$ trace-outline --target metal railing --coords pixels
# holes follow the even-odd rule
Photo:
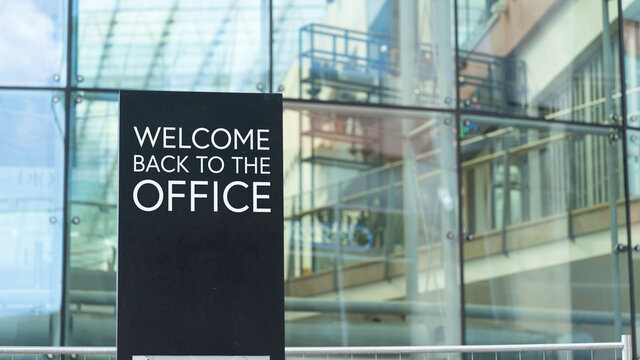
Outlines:
[[[521,359],[523,352],[542,352],[542,359],[546,351],[566,351],[568,360],[570,351],[590,351],[592,360],[594,356],[594,351],[609,350],[615,350],[613,358],[617,358],[617,351],[621,350],[621,360],[632,360],[632,354],[631,335],[622,335],[620,342],[578,343],[534,344],[499,345],[471,345],[449,346],[367,346],[345,347],[285,347],[285,355],[292,357],[319,356],[326,356],[327,360],[331,356],[373,355],[377,359],[377,355],[398,355],[398,359],[402,359],[402,355],[411,355],[420,354],[424,355],[431,354],[471,354],[472,359],[474,353],[495,353],[497,358],[497,353],[518,353]],[[72,359],[82,358],[86,359],[87,355],[105,355],[110,359],[116,355],[116,347],[68,347],[28,346],[24,347],[16,346],[0,346],[0,358],[7,355],[13,359],[15,355],[34,355],[37,360],[39,355],[44,355],[44,359],[54,359],[63,355],[70,355]]]

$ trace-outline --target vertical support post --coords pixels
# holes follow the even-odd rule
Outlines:
[[[510,223],[511,217],[511,204],[510,200],[511,191],[510,168],[510,143],[511,143],[508,132],[503,140],[503,149],[504,153],[503,162],[503,210],[501,236],[501,250],[504,255],[508,255],[507,240],[507,235],[506,231],[507,227]]]
[[[611,139],[607,147],[608,153],[608,162],[607,167],[608,175],[608,179],[610,223],[612,260],[612,275],[613,297],[614,330],[616,337],[622,336],[622,321],[620,279],[620,268],[619,264],[621,251],[617,250],[618,240],[618,227],[617,204],[617,185],[618,181],[615,175],[615,168],[618,163],[617,151],[617,140]]]
[[[76,28],[75,20],[76,0],[68,0],[67,5],[67,35],[66,54],[67,58],[66,77],[66,84],[64,100],[65,109],[64,150],[64,167],[63,172],[64,176],[63,203],[63,231],[62,238],[63,248],[62,291],[60,315],[60,329],[59,344],[63,346],[68,344],[68,331],[70,320],[69,306],[70,272],[70,261],[71,247],[69,234],[70,218],[69,200],[70,186],[70,163],[71,156],[70,152],[71,120],[72,119],[71,92],[74,81],[72,77],[76,72],[77,68],[76,43],[74,36]]]
[[[300,214],[297,218],[298,234],[297,241],[293,243],[295,244],[302,241],[303,237],[302,221],[303,217],[303,195],[304,189],[303,185],[304,181],[303,144],[303,117],[302,112],[298,112],[298,125],[299,129],[298,146],[299,181],[298,182],[298,209]],[[289,267],[293,269],[289,273],[295,277],[295,247],[291,247],[289,250]],[[311,214],[311,221],[313,221],[313,212]],[[295,201],[292,206],[295,208]]]
[[[576,175],[575,164],[573,160],[576,153],[575,148],[575,138],[570,134],[568,139],[567,148],[567,159],[569,159],[566,169],[568,173],[565,177],[566,206],[567,216],[567,233],[570,241],[575,241],[573,226],[573,222],[572,211],[575,207],[575,193],[577,188],[576,183]]]
[[[628,87],[625,61],[627,58],[631,65],[633,64],[635,58],[634,54],[625,55],[631,49],[625,49],[624,42],[625,35],[633,36],[632,31],[626,32],[623,26],[625,22],[623,9],[621,1],[617,1],[618,33],[618,57],[620,73],[621,97],[621,117],[623,120],[622,146],[624,152],[622,164],[623,176],[623,184],[625,203],[625,217],[627,245],[629,249],[627,253],[628,274],[628,278],[630,301],[630,321],[631,337],[628,341],[631,345],[627,355],[627,360],[631,360],[637,356],[637,351],[636,347],[637,339],[636,315],[634,269],[634,263],[631,248],[633,247],[631,227],[629,178],[628,147],[628,126],[629,118],[627,102],[630,99],[626,97]],[[634,66],[629,66],[631,75],[628,79],[635,79],[634,70]],[[626,39],[632,43],[636,43],[630,38]]]
[[[462,321],[462,316],[459,304],[461,300],[460,268],[458,263],[463,260],[460,257],[460,235],[458,231],[458,220],[457,207],[461,205],[458,197],[457,146],[455,130],[458,122],[454,119],[450,121],[441,121],[440,142],[439,146],[441,150],[440,163],[441,172],[440,187],[446,189],[446,194],[442,193],[439,196],[439,207],[441,212],[440,235],[440,241],[442,245],[442,264],[444,276],[444,297],[441,301],[443,306],[444,344],[462,344],[462,339],[460,329]]]
[[[613,98],[613,76],[614,72],[612,55],[613,55],[611,43],[611,34],[609,20],[609,14],[608,7],[609,1],[601,1],[602,5],[602,25],[603,29],[602,33],[603,53],[603,70],[604,74],[602,74],[605,93],[605,116],[612,116],[613,106],[612,102]]]
[[[621,335],[621,341],[623,345],[622,352],[622,356],[621,360],[631,360],[633,359],[632,354],[632,343],[631,336],[629,335]]]
[[[459,309],[457,313],[460,328],[457,339],[459,344],[466,344],[465,303],[464,254],[463,238],[464,230],[464,226],[463,221],[464,217],[462,192],[463,180],[462,157],[462,137],[460,125],[461,121],[460,116],[460,71],[459,24],[459,5],[457,0],[453,0],[454,38],[454,78],[452,82],[455,86],[454,92],[455,96],[454,101],[456,111],[454,124],[455,128],[455,135],[456,185],[456,192],[457,206],[456,210],[457,222],[457,235],[456,237],[458,245],[458,277],[459,281],[458,294]],[[467,357],[463,355],[463,360]],[[450,340],[449,343],[454,343]]]
[[[294,262],[295,264],[294,256],[293,247],[295,243],[296,233],[296,226],[299,225],[300,221],[296,216],[296,202],[295,198],[292,199],[291,214],[291,219],[290,240],[284,250],[287,251],[286,272],[287,275],[285,281],[285,295],[290,297],[291,293],[291,283],[295,275]],[[301,193],[299,196],[302,197]]]
[[[614,311],[614,329],[616,337],[620,337],[622,331],[620,282],[619,253],[616,249],[618,241],[618,223],[617,208],[618,182],[615,169],[618,163],[617,152],[617,141],[613,137],[607,147],[608,157],[608,164],[606,165],[608,174],[608,189],[612,258],[613,309]],[[602,33],[603,53],[603,72],[605,96],[605,116],[608,116],[613,122],[613,76],[614,72],[612,55],[611,36],[609,20],[609,13],[608,9],[609,1],[602,1],[602,25],[603,29]]]
[[[341,198],[342,194],[340,180],[337,184],[337,197],[336,204],[334,208],[334,220],[336,225],[335,240],[334,284],[338,297],[338,301],[340,309],[340,321],[342,346],[349,346],[348,327],[348,321],[346,311],[344,291],[344,287],[343,270],[341,245],[342,229]]]
[[[410,303],[416,302],[419,298],[418,285],[418,213],[417,209],[418,205],[417,192],[413,179],[416,178],[416,164],[415,153],[410,136],[411,131],[415,125],[413,119],[402,119],[402,141],[403,167],[402,172],[403,186],[403,219],[406,287],[406,301]],[[401,73],[400,84],[401,101],[405,104],[412,104],[414,100],[415,74],[415,65],[417,41],[416,37],[417,29],[417,3],[413,1],[398,1],[399,11],[398,26],[399,30],[400,64]],[[424,344],[424,339],[416,338],[416,331],[415,327],[418,323],[417,315],[408,314],[406,318],[410,329],[411,345]]]
[[[444,337],[444,344],[462,344],[460,328],[462,321],[460,306],[456,306],[461,301],[461,287],[459,274],[460,246],[457,222],[457,207],[459,203],[458,195],[457,146],[455,129],[457,123],[452,115],[448,126],[444,120],[448,115],[443,118],[439,118],[441,131],[439,146],[441,150],[440,162],[441,174],[440,187],[446,188],[446,195],[439,200],[442,213],[439,235],[442,246],[442,264],[444,276],[444,298],[442,302]],[[435,14],[430,22],[431,26],[432,42],[434,43],[437,78],[438,98],[446,103],[457,104],[458,102],[454,95],[456,91],[456,66],[455,43],[458,40],[454,37],[451,21],[456,10],[451,1],[447,0],[434,0],[431,4],[431,14]],[[452,201],[443,201],[444,197]]]
[[[303,87],[302,82],[303,84],[302,78],[303,56],[303,41],[302,39],[305,28],[306,27],[302,27],[298,32],[298,93],[298,98],[301,99],[303,98],[302,89]],[[299,130],[302,131],[302,129]]]
[[[384,258],[385,280],[391,280],[390,263],[390,255],[393,251],[393,246],[396,239],[393,232],[395,223],[394,219],[395,213],[395,170],[392,166],[389,170],[388,182],[387,201],[387,207],[389,214],[386,223],[384,242],[383,246]]]

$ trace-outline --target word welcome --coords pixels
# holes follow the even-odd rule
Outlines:
[[[244,146],[248,146],[250,150],[256,149],[264,151],[270,148],[264,143],[268,142],[269,129],[256,129],[255,134],[253,128],[243,134],[236,128],[232,132],[224,128],[217,128],[213,130],[202,127],[193,130],[187,138],[187,143],[184,140],[182,127],[157,127],[154,133],[146,126],[141,135],[138,127],[134,126],[136,136],[141,148],[148,142],[153,149],[160,138],[162,138],[161,144],[164,149],[190,149],[194,147],[202,150],[207,149],[211,146],[218,150],[224,150],[231,147],[236,150]]]

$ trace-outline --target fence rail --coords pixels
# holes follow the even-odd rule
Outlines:
[[[285,347],[285,355],[292,356],[367,355],[385,355],[394,354],[398,355],[409,354],[474,353],[490,353],[548,351],[590,351],[607,350],[621,350],[621,360],[632,360],[631,339],[630,335],[622,335],[620,342],[578,343],[536,344],[501,345],[471,345],[449,346],[368,346],[346,347]],[[71,355],[75,356],[98,355],[116,355],[116,347],[82,347],[28,346],[24,347],[8,346],[0,346],[0,355],[32,355],[47,354],[50,359],[57,355]]]

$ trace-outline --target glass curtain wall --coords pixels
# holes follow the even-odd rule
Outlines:
[[[0,345],[115,345],[118,89],[197,91],[276,92],[284,94],[284,256],[286,342],[287,346],[412,345],[618,341],[621,334],[635,333],[635,290],[639,281],[640,165],[639,69],[640,0],[247,0],[235,1],[29,0],[0,2],[0,134]]]
[[[391,111],[345,106],[332,107],[286,104],[284,114],[285,138],[298,139],[285,147],[285,279],[286,339],[289,346],[379,344],[382,338],[389,345],[456,343],[461,341],[460,325],[459,248],[455,236],[457,229],[457,207],[455,126],[452,115],[417,111]]]
[[[61,332],[61,321],[63,266],[64,178],[64,145],[65,141],[64,110],[64,92],[44,90],[1,90],[0,98],[0,172],[0,342],[4,344],[27,345],[59,344]]]
[[[466,342],[473,344],[511,342],[579,342],[615,339],[632,331],[628,243],[625,191],[624,151],[618,6],[616,1],[486,1],[492,16],[471,15],[471,10],[458,6],[458,18],[468,20],[459,24],[458,83],[461,118],[461,182],[464,247],[463,254]]]

